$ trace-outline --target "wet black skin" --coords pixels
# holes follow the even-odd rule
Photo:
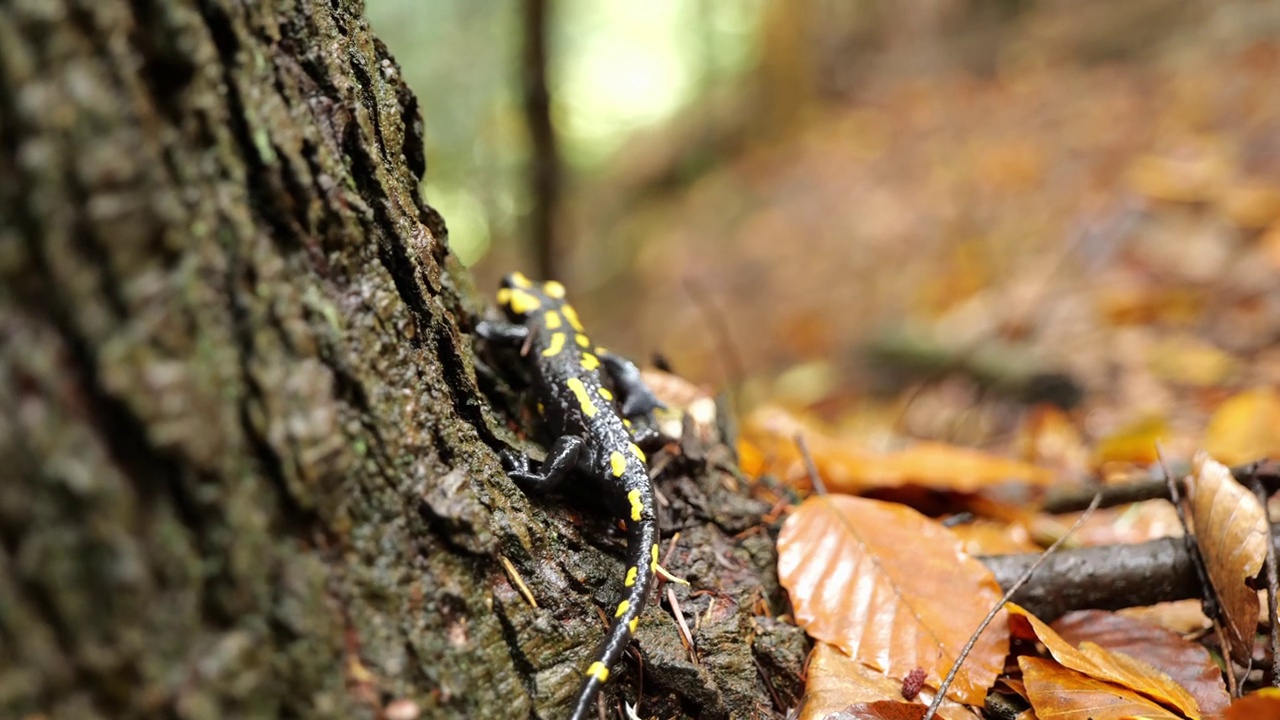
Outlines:
[[[655,577],[658,528],[654,509],[653,488],[640,445],[651,446],[658,437],[644,424],[631,425],[630,420],[648,416],[661,405],[642,381],[635,365],[594,345],[582,330],[574,310],[565,302],[563,287],[556,283],[534,283],[518,273],[505,277],[498,297],[508,322],[482,322],[476,330],[483,338],[521,348],[522,357],[531,369],[532,381],[542,416],[554,439],[545,460],[536,468],[527,457],[503,454],[509,476],[526,489],[540,492],[550,490],[575,474],[596,481],[592,489],[603,488],[612,508],[626,525],[628,539],[625,593],[612,614],[614,618],[606,636],[586,670],[584,682],[574,705],[573,720],[584,720],[592,714],[599,691],[632,637],[634,625],[644,608]],[[609,387],[618,391],[614,398]]]

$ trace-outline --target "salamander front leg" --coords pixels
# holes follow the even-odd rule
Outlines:
[[[504,343],[512,345],[519,345],[526,341],[529,334],[529,328],[523,325],[519,325],[485,320],[478,323],[475,329],[477,335],[489,341]]]
[[[609,352],[598,349],[597,353],[620,395],[622,401],[621,412],[624,417],[633,418],[642,416],[651,419],[652,411],[666,407],[653,393],[651,389],[643,382],[638,368],[627,359]]]
[[[552,490],[566,478],[576,465],[584,445],[583,438],[576,436],[566,435],[558,438],[551,447],[546,458],[537,472],[531,469],[528,457],[505,451],[500,455],[510,478],[524,487],[537,492],[546,492]]]

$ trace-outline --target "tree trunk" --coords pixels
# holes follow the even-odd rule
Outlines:
[[[623,540],[596,504],[526,497],[504,476],[493,449],[517,440],[478,385],[470,331],[480,304],[447,250],[445,225],[417,194],[425,157],[417,102],[352,0],[4,0],[0,13],[0,717],[101,718],[343,717],[552,718],[563,715],[605,626],[598,607],[611,607],[621,586]],[[795,704],[806,643],[798,630],[768,619],[787,610],[776,580],[771,534],[758,531],[761,506],[742,497],[723,445],[674,456],[661,480],[664,526],[683,534],[667,565],[694,585],[675,589],[679,610],[653,599],[641,623],[633,656],[616,668],[607,694],[610,717],[640,693],[643,716],[770,717]],[[515,407],[502,379],[479,373],[503,409]],[[676,613],[693,629],[693,655],[678,641]],[[521,596],[520,577],[538,606]]]

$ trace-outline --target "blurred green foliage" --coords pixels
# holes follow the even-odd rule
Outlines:
[[[366,11],[373,27],[399,61],[407,83],[420,96],[426,128],[428,165],[425,194],[448,222],[451,248],[466,265],[475,264],[494,246],[520,242],[520,222],[530,203],[523,172],[529,155],[521,100],[523,9],[518,0],[369,0]],[[734,76],[755,61],[755,26],[764,0],[725,3],[708,0],[652,0],[646,3],[588,0],[552,0],[548,29],[552,58],[548,71],[554,122],[569,175],[567,192],[589,179],[638,130],[662,124],[699,98],[712,84]]]

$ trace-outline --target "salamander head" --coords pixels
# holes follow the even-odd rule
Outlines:
[[[531,319],[549,310],[557,310],[564,304],[565,288],[561,283],[554,281],[539,283],[533,282],[521,273],[515,272],[504,277],[497,293],[497,300],[511,322],[523,324]]]

